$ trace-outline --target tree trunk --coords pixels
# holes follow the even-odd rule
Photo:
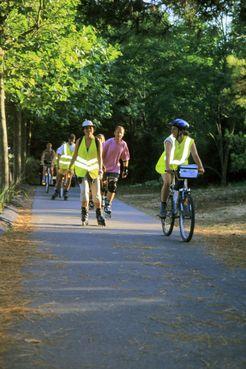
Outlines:
[[[22,172],[21,163],[21,157],[22,157],[21,153],[22,149],[21,132],[21,122],[22,120],[21,111],[19,107],[16,110],[14,126],[14,181],[18,183],[21,179],[21,170]]]
[[[5,103],[4,79],[3,64],[3,54],[4,54],[2,49],[0,49],[0,109],[1,113],[0,120],[0,144],[1,166],[1,176],[0,178],[1,182],[0,184],[2,189],[10,187],[9,186],[9,170],[8,149],[8,145],[7,126],[6,122]]]
[[[21,163],[22,173],[25,178],[26,157],[27,159],[27,124],[25,119],[22,119],[22,124],[21,141],[22,141],[21,144],[22,148],[21,153]]]

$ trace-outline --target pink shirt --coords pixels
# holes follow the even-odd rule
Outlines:
[[[127,144],[124,140],[119,141],[121,142],[116,142],[115,138],[110,138],[103,143],[103,154],[102,152],[103,163],[106,168],[106,172],[116,173],[120,173],[120,160],[125,161],[129,160],[130,156]]]

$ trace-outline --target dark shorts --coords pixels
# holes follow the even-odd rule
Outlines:
[[[111,178],[117,180],[118,180],[120,175],[119,173],[115,173],[108,172],[104,173],[103,177],[105,178],[103,179],[107,179]]]

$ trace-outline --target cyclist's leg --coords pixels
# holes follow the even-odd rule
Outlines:
[[[54,171],[54,164],[51,164],[50,168],[51,182],[50,181],[51,185],[53,185],[53,181]]]
[[[166,207],[167,201],[169,194],[169,190],[172,180],[172,176],[170,173],[166,173],[162,175],[163,183],[163,185],[161,191],[161,197],[160,210],[160,214],[159,214],[162,218],[166,217]]]
[[[42,180],[42,185],[45,185],[45,179],[47,168],[47,166],[45,165],[43,165]]]

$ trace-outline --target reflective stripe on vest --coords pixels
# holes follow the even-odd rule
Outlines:
[[[170,169],[175,170],[176,170],[179,165],[184,164],[188,164],[188,159],[190,155],[190,150],[192,145],[194,141],[193,139],[187,136],[184,137],[183,141],[179,144],[173,135],[172,135],[168,137],[170,137],[172,141],[172,146],[170,156]],[[163,174],[165,173],[166,164],[165,159],[166,161],[166,152],[164,151],[158,161],[155,168],[158,173]]]
[[[92,140],[88,150],[87,150],[85,142],[85,138],[84,136],[78,150],[78,155],[75,162],[75,171],[77,176],[80,177],[85,177],[88,171],[90,176],[93,179],[97,178],[99,174],[98,172],[99,168],[99,165],[97,155],[97,148],[95,140],[95,138],[93,139]]]
[[[68,143],[65,143],[64,146],[64,152],[61,156],[59,161],[59,165],[61,169],[68,169],[69,166],[73,155],[73,152],[72,152]]]

